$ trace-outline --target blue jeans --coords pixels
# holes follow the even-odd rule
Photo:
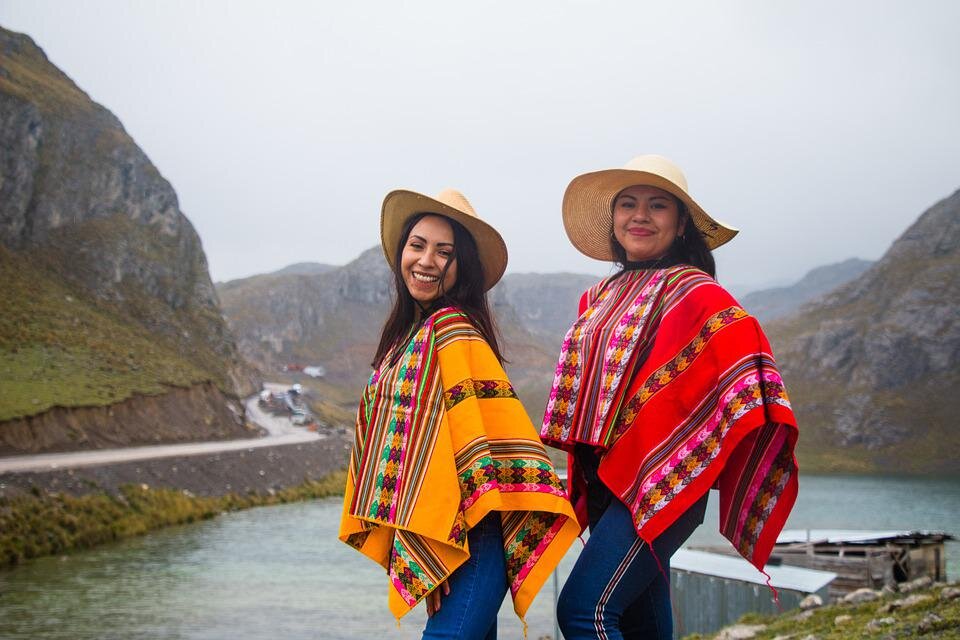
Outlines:
[[[448,580],[450,594],[442,597],[440,610],[429,617],[422,639],[477,640],[497,640],[497,615],[507,590],[506,565],[500,516],[499,512],[493,511],[468,531],[469,559],[454,571]]]
[[[669,559],[703,520],[707,501],[706,494],[653,542],[653,552],[636,534],[630,511],[617,499],[612,499],[594,526],[591,522],[591,534],[561,592],[557,612],[560,628],[566,640],[604,639],[672,640],[673,628],[669,578]]]

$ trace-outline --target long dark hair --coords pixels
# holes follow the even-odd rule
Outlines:
[[[709,274],[712,278],[716,279],[716,267],[714,258],[702,234],[696,227],[686,205],[681,200],[670,194],[677,204],[680,224],[685,225],[683,233],[676,238],[665,256],[659,260],[664,266],[676,264],[687,264],[696,267]],[[617,240],[613,231],[613,224],[611,218],[610,239],[610,247],[616,262],[622,269],[627,267],[628,261],[625,249]]]
[[[464,312],[489,345],[500,363],[504,362],[497,339],[498,331],[487,301],[484,270],[474,238],[465,227],[455,220],[445,216],[440,216],[450,224],[454,237],[454,251],[452,259],[447,261],[440,275],[440,295],[425,310],[412,298],[403,279],[401,268],[401,256],[412,229],[424,216],[440,214],[420,213],[413,216],[404,224],[398,244],[394,249],[393,271],[395,290],[395,299],[393,307],[383,327],[379,343],[371,366],[376,368],[385,360],[394,360],[405,345],[405,339],[418,324],[434,310],[446,306],[454,306]],[[457,265],[457,278],[450,291],[443,290],[442,281],[454,260]]]

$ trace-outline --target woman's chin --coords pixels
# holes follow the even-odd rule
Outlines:
[[[436,300],[439,294],[435,285],[429,288],[412,285],[408,285],[408,291],[413,299],[422,305],[424,305]]]

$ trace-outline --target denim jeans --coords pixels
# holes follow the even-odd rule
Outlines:
[[[653,551],[637,536],[630,511],[617,499],[611,500],[596,523],[592,523],[590,536],[560,594],[557,611],[560,628],[566,640],[605,639],[672,640],[673,626],[669,579],[669,559],[703,520],[707,501],[707,494],[653,541]]]
[[[500,516],[499,512],[493,511],[469,530],[467,535],[470,557],[466,562],[455,570],[448,580],[450,594],[442,597],[440,610],[429,617],[422,639],[481,640],[497,640],[497,615],[507,590],[506,566]]]

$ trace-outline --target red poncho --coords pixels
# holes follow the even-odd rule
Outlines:
[[[798,432],[782,380],[761,327],[708,274],[687,265],[667,269],[630,271],[603,281],[586,292],[581,302],[581,315],[568,332],[563,345],[541,432],[544,443],[571,451],[577,442],[595,446],[601,457],[599,475],[604,484],[631,510],[639,537],[650,543],[712,487],[720,489],[720,532],[756,567],[762,570],[797,496],[797,465],[793,454]],[[570,455],[570,493],[582,527],[587,520],[583,476]]]

